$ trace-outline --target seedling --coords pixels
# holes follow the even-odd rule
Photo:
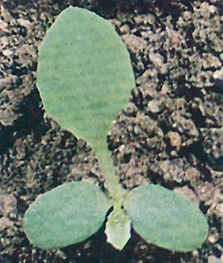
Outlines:
[[[39,247],[47,249],[53,249],[66,246],[83,241],[96,232],[104,222],[109,209],[114,208],[107,218],[105,233],[108,241],[118,250],[122,250],[131,236],[131,224],[137,233],[145,240],[153,244],[175,251],[191,251],[201,246],[207,236],[208,225],[204,216],[195,203],[183,196],[158,185],[148,184],[139,186],[132,190],[124,190],[117,179],[107,146],[106,136],[111,122],[126,103],[131,89],[135,86],[135,82],[129,56],[126,47],[110,22],[91,12],[80,8],[69,7],[61,13],[47,33],[44,40],[39,49],[39,58],[37,74],[37,85],[46,110],[61,126],[89,142],[94,149],[106,179],[107,195],[94,185],[86,182],[76,182],[66,183],[40,196],[33,202],[25,213],[23,222],[24,230],[30,242]]]

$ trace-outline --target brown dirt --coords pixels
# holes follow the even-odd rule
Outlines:
[[[19,263],[65,262],[74,263],[108,262],[151,263],[167,262],[223,263],[223,178],[222,174],[223,160],[223,106],[222,102],[223,72],[223,5],[221,0],[196,1],[126,0],[121,1],[103,0],[40,0],[36,1],[2,0],[0,22],[0,77],[0,242],[0,262]],[[21,228],[21,222],[24,212],[37,195],[49,190],[66,181],[77,180],[88,180],[103,187],[104,179],[92,150],[84,141],[63,130],[45,114],[35,83],[37,60],[37,48],[44,36],[46,31],[61,11],[69,5],[79,6],[92,10],[110,20],[116,26],[117,32],[121,35],[129,50],[136,79],[136,86],[133,90],[128,105],[112,124],[108,139],[108,146],[111,151],[119,178],[124,187],[131,188],[146,182],[158,183],[168,188],[185,194],[199,204],[200,208],[207,217],[210,227],[209,235],[202,248],[190,253],[176,253],[145,243],[133,230],[131,239],[121,253],[105,242],[104,226],[94,235],[85,242],[55,251],[45,251],[30,245]]]

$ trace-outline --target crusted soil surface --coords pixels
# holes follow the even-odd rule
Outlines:
[[[223,263],[223,178],[222,174],[223,158],[223,5],[221,0],[194,1],[184,0],[128,0],[119,1],[105,0],[39,0],[35,1],[1,0],[0,19],[0,177],[0,262],[9,263],[40,263],[44,262],[71,263],[125,263],[170,263]],[[176,253],[145,243],[133,230],[131,239],[121,252],[107,244],[103,226],[98,232],[83,243],[52,251],[47,251],[34,247],[28,242],[21,226],[23,216],[30,203],[41,193],[45,192],[67,181],[78,180],[89,181],[103,187],[104,179],[93,151],[85,142],[59,127],[44,111],[35,82],[38,54],[37,49],[49,27],[61,11],[69,5],[87,8],[110,20],[115,26],[129,50],[136,80],[136,86],[132,91],[128,104],[112,123],[108,138],[108,146],[111,151],[117,174],[124,187],[130,189],[147,182],[155,183],[186,195],[197,203],[209,222],[210,230],[206,241],[201,248],[189,253]]]

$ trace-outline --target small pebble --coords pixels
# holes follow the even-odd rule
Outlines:
[[[8,57],[9,56],[13,53],[11,50],[3,50],[2,52],[4,56]]]
[[[223,257],[219,258],[216,257],[212,255],[208,257],[208,263],[223,263],[223,258],[221,258]]]
[[[169,131],[166,136],[170,139],[170,144],[175,147],[180,147],[182,143],[181,138],[181,137],[177,132]]]
[[[162,108],[162,103],[161,103],[157,100],[151,100],[153,101],[149,101],[147,105],[149,111],[153,113],[157,113],[161,111],[163,107]]]

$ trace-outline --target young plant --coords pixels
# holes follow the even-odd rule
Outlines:
[[[24,230],[30,242],[39,247],[47,249],[52,249],[66,246],[83,241],[93,234],[101,227],[110,208],[113,207],[112,213],[108,214],[105,232],[107,236],[107,241],[120,251],[125,246],[130,237],[131,225],[142,238],[149,242],[174,251],[191,251],[201,246],[207,236],[208,225],[204,216],[195,203],[184,196],[171,191],[158,185],[146,184],[129,191],[122,188],[115,174],[114,169],[107,146],[106,137],[111,122],[122,108],[127,103],[129,94],[135,83],[129,56],[126,47],[110,22],[87,10],[75,7],[69,7],[61,13],[47,33],[44,40],[39,49],[39,58],[37,74],[37,85],[42,99],[48,113],[64,128],[88,141],[94,149],[105,176],[108,194],[103,193],[99,188],[92,184],[85,182],[76,182],[66,183],[40,196],[33,202],[25,213],[23,222]]]

